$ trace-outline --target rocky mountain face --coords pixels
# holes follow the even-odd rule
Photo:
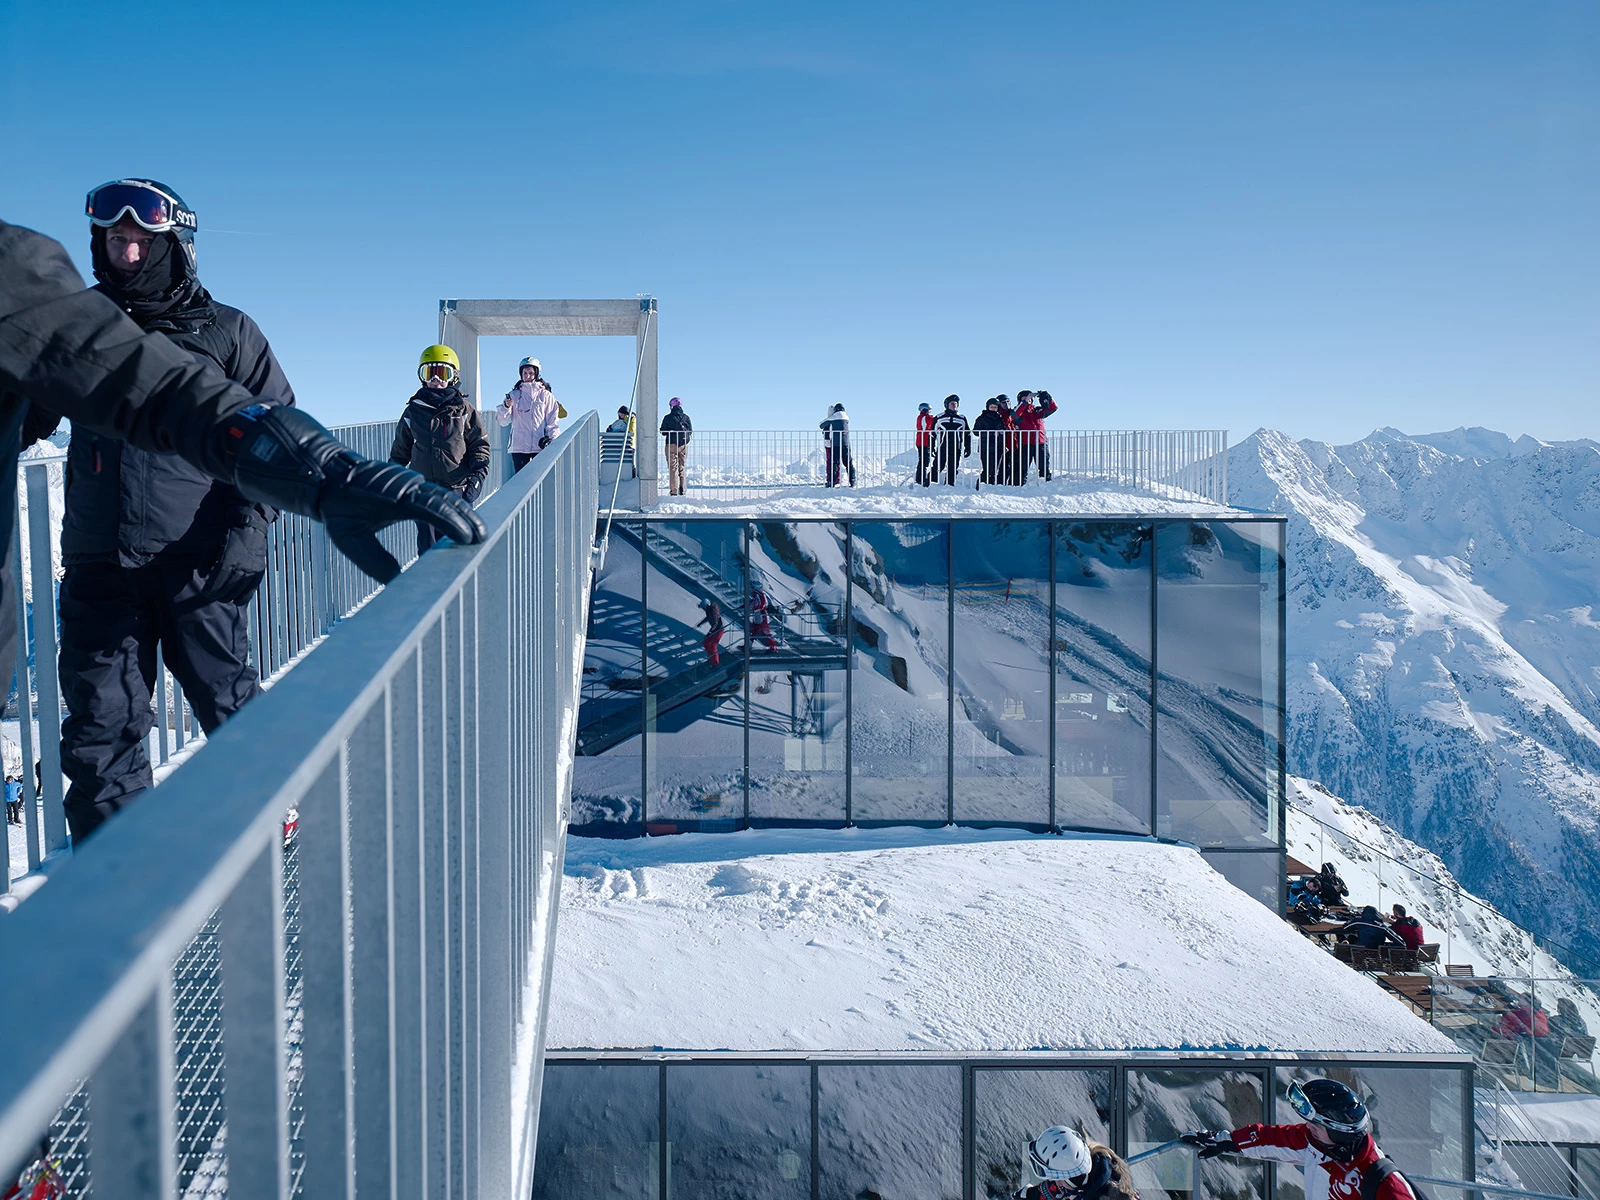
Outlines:
[[[1289,513],[1288,683],[1290,769],[1367,808],[1440,856],[1468,888],[1491,899],[1520,923],[1600,960],[1600,522],[1600,445],[1588,440],[1553,444],[1476,429],[1413,437],[1385,428],[1351,445],[1335,446],[1261,430],[1230,451],[1231,500],[1245,507]]]

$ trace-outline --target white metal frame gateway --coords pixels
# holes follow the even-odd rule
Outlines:
[[[640,504],[648,507],[657,502],[658,467],[657,446],[657,301],[651,296],[625,300],[577,300],[441,299],[438,340],[454,349],[460,358],[463,386],[476,402],[481,400],[478,342],[481,336],[633,336],[636,341],[636,380],[634,408],[641,434],[637,441],[637,464]]]

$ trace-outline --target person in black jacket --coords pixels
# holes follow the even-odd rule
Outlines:
[[[828,416],[818,425],[823,432],[824,448],[825,487],[838,487],[842,467],[852,488],[856,485],[856,473],[851,456],[848,415],[842,403],[835,403],[830,408]]]
[[[164,333],[142,331],[107,295],[87,290],[62,247],[42,234],[0,220],[0,677],[12,677],[18,637],[15,569],[10,560],[15,534],[15,469],[25,417],[33,407],[84,430],[144,451],[179,456],[212,477],[233,485],[247,501],[325,521],[332,541],[363,571],[384,583],[398,575],[400,567],[376,539],[378,531],[403,519],[429,519],[458,541],[474,543],[486,536],[483,524],[461,500],[397,466],[366,461],[342,445],[311,417],[291,407],[261,403],[249,390],[229,380],[211,359],[177,347]],[[169,195],[132,181],[121,192],[103,188],[91,195],[91,216],[119,219],[125,207],[146,230],[192,229],[193,216]]]
[[[980,464],[980,483],[995,484],[1007,482],[1005,473],[1008,461],[1006,440],[1008,431],[1011,427],[1003,413],[999,397],[993,397],[986,401],[985,410],[974,422],[972,428],[978,439]]]
[[[456,387],[459,377],[454,350],[440,344],[425,348],[417,372],[422,385],[409,400],[396,428],[389,461],[413,468],[431,482],[458,492],[468,504],[475,503],[482,491],[491,459],[491,448],[479,409]],[[421,521],[417,525],[418,555],[425,553],[439,537],[433,526]]]
[[[684,495],[687,449],[692,436],[692,424],[678,397],[673,397],[669,403],[669,410],[660,423],[659,430],[665,441],[666,456],[669,467],[669,495]]]
[[[236,488],[176,456],[155,453],[75,427],[68,447],[61,546],[64,573],[60,590],[60,678],[68,714],[62,725],[61,762],[70,784],[64,805],[73,838],[80,842],[152,783],[147,747],[158,648],[208,735],[259,692],[257,673],[250,663],[246,608],[266,569],[267,532],[276,510],[247,501]],[[147,229],[122,206],[115,215],[91,217],[90,249],[98,290],[146,331],[161,333],[178,347],[214,362],[228,378],[263,400],[292,406],[294,395],[262,332],[246,313],[213,300],[196,275],[193,223],[162,231]],[[91,211],[98,192],[140,186],[170,198],[176,211],[187,211],[175,191],[153,181],[126,179],[90,192]],[[41,409],[29,414],[23,444],[52,433],[60,418]]]
[[[1346,922],[1333,932],[1340,941],[1350,943],[1365,949],[1376,949],[1387,945],[1404,946],[1404,942],[1384,922],[1375,906],[1369,905],[1364,907],[1356,919]]]
[[[961,459],[971,455],[971,432],[967,419],[959,411],[960,396],[953,394],[945,397],[943,413],[935,420],[933,433],[935,454],[933,472],[934,478],[943,478],[951,487],[955,484]]]

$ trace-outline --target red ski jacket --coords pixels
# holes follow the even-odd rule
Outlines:
[[[1280,1125],[1253,1124],[1234,1131],[1230,1137],[1243,1157],[1289,1163],[1301,1167],[1305,1180],[1305,1200],[1360,1200],[1363,1172],[1383,1156],[1371,1134],[1367,1135],[1359,1152],[1349,1162],[1331,1159],[1311,1143],[1308,1127],[1304,1124]],[[1416,1200],[1415,1195],[1401,1174],[1388,1175],[1379,1188],[1376,1200]]]
[[[915,445],[920,448],[931,445],[931,437],[936,418],[930,413],[918,414],[916,422],[916,432]]]
[[[1055,413],[1059,407],[1052,398],[1043,405],[1036,406],[1031,402],[1020,402],[1015,411],[1015,418],[1017,426],[1020,430],[1036,432],[1043,430],[1043,419]]]

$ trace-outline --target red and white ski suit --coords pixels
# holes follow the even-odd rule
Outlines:
[[[1305,1200],[1360,1200],[1363,1171],[1384,1156],[1369,1133],[1357,1155],[1348,1161],[1338,1161],[1327,1156],[1312,1143],[1307,1125],[1299,1123],[1288,1125],[1252,1124],[1234,1131],[1230,1136],[1240,1155],[1249,1158],[1289,1163],[1301,1167],[1305,1177]],[[1401,1174],[1395,1173],[1384,1179],[1377,1192],[1377,1200],[1417,1200]]]
[[[763,642],[769,651],[777,651],[778,645],[771,630],[768,598],[763,590],[757,589],[752,592],[750,603],[750,631],[751,639]]]

